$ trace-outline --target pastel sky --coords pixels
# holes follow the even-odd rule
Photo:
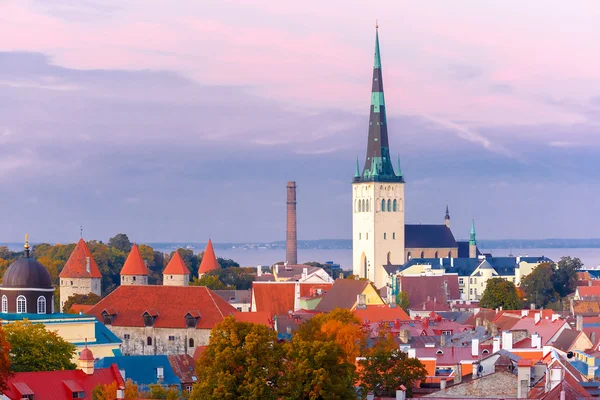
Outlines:
[[[0,183],[2,187],[0,241],[20,241],[26,231],[34,241],[75,241],[83,224],[86,237],[105,240],[120,231],[137,241],[205,241],[209,235],[217,242],[282,240],[285,232],[285,185],[288,180],[298,181],[299,239],[351,238],[351,182],[357,153],[362,163],[366,146],[375,25],[378,17],[391,151],[400,155],[406,181],[406,220],[411,223],[443,223],[445,202],[449,203],[456,238],[467,238],[471,219],[475,217],[479,238],[600,237],[600,50],[600,4],[597,0],[577,1],[577,6],[561,0],[428,2],[331,0],[327,1],[214,0],[169,2],[142,0],[11,0],[0,2]]]

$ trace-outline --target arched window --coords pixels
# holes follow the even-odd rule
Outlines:
[[[384,211],[385,211],[385,199],[382,199],[381,202],[381,210]]]
[[[39,296],[37,300],[37,313],[40,314],[45,314],[46,312],[46,300],[44,296]]]
[[[392,237],[393,240],[397,239],[396,238],[395,232],[393,232]]]
[[[368,231],[366,234],[366,240],[368,240]]]
[[[27,311],[26,300],[25,296],[21,295],[17,297],[17,313],[26,313]]]
[[[54,295],[52,295],[51,302],[51,313],[54,313],[54,305],[55,299]]]
[[[438,258],[438,251],[436,251],[434,257],[434,258]]]
[[[358,200],[358,211],[360,212],[364,211],[362,209],[362,201],[360,200]]]
[[[412,258],[410,250],[407,254],[407,259],[410,260]]]
[[[420,257],[420,258],[424,258],[425,256],[424,250],[423,252],[422,250]]]
[[[361,239],[361,233],[359,233],[359,237],[358,237],[360,241]]]
[[[147,337],[147,345],[150,346],[152,345],[152,337]]]
[[[366,211],[369,212],[370,210],[370,202],[367,198],[366,203]]]
[[[6,295],[3,295],[2,298],[2,311],[3,313],[7,313],[8,311],[8,300]]]
[[[387,255],[387,264],[391,264],[391,252],[388,252]]]
[[[387,211],[390,212],[391,210],[391,200],[388,199],[387,204]]]
[[[452,256],[452,254],[450,250],[448,253],[448,258],[451,258]]]
[[[384,235],[384,240],[388,239],[387,238],[387,234],[385,231],[384,233],[383,237]]]
[[[393,201],[393,212],[396,212],[397,210],[397,201],[395,198]]]
[[[189,347],[192,348],[194,347],[194,340],[195,339],[191,338],[189,340]]]

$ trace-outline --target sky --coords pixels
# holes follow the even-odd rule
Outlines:
[[[600,55],[600,4],[597,0],[579,1],[576,7],[559,0],[484,2],[473,0],[428,3],[391,0],[366,1],[344,0],[289,2],[262,0],[145,1],[87,0],[0,1],[0,171],[1,199],[0,241],[21,241],[27,231],[32,241],[66,242],[78,240],[81,224],[86,238],[104,240],[123,231],[134,241],[190,241],[242,242],[284,240],[286,181],[298,182],[298,239],[351,238],[351,185],[357,154],[362,165],[365,156],[376,18],[378,19],[391,153],[400,155],[406,183],[406,223],[443,223],[445,205],[448,201],[455,237],[466,238],[474,217],[479,239],[600,237]]]

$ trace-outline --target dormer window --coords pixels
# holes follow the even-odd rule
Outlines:
[[[201,317],[200,311],[196,310],[192,310],[194,311],[189,311],[185,316],[186,324],[186,328],[196,328],[198,322]]]
[[[158,313],[156,309],[150,309],[145,311],[142,315],[144,320],[144,326],[148,327],[152,327],[158,315]]]
[[[112,325],[114,319],[117,314],[117,312],[115,308],[109,308],[111,309],[107,309],[103,310],[101,314],[103,318],[103,323],[106,325]]]

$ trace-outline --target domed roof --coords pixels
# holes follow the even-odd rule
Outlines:
[[[28,235],[26,235],[26,242],[24,248],[24,257],[12,263],[8,268],[4,275],[1,287],[6,288],[23,288],[46,289],[52,289],[53,287],[51,278],[48,272],[44,266],[34,259],[30,258],[30,248],[28,240]]]
[[[93,361],[94,359],[94,357],[92,351],[87,348],[87,343],[86,346],[81,352],[80,355],[79,360],[86,361]]]

